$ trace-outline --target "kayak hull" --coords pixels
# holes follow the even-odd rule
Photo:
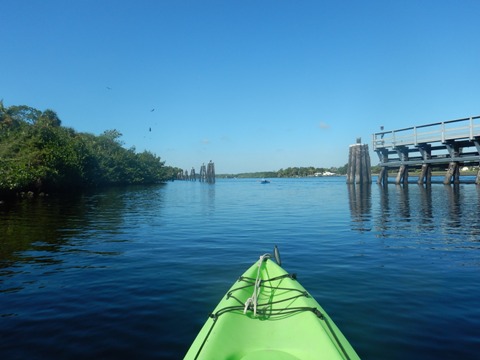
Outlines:
[[[246,271],[224,296],[204,325],[187,353],[184,359],[226,359],[233,360],[274,359],[278,360],[309,359],[359,359],[354,349],[323,309],[295,278],[270,259],[261,259]]]

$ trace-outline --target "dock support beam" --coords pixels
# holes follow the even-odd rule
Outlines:
[[[423,164],[421,170],[421,172],[418,179],[418,184],[425,184],[430,185],[431,183],[432,170],[430,164]]]
[[[368,144],[361,144],[361,139],[357,139],[357,143],[350,146],[349,151],[349,160],[347,170],[347,183],[350,184],[356,183],[357,184],[362,184],[371,183],[371,166],[369,152],[368,148]]]
[[[480,156],[480,137],[475,137],[473,141],[474,144]],[[480,185],[480,167],[479,165],[479,169],[477,173],[475,184]],[[480,161],[479,164],[480,166]]]
[[[431,184],[431,180],[432,172],[431,165],[427,161],[431,159],[431,145],[429,144],[420,144],[419,146],[418,144],[418,149],[422,157],[425,162],[422,166],[420,175],[418,179],[418,184],[425,184],[429,185]]]
[[[384,186],[388,185],[388,168],[387,166],[383,166],[381,170],[376,183]],[[381,150],[377,150],[377,154],[379,157],[381,163],[387,163],[388,161],[388,150],[386,149],[379,149]]]
[[[450,162],[443,184],[448,185],[452,183],[452,179],[454,184],[460,184],[460,172],[459,163],[455,161]],[[460,148],[458,144],[454,142],[448,142],[445,144],[449,153],[452,158],[458,158],[460,154]]]
[[[384,166],[386,167],[382,167],[382,168],[379,175],[377,180],[377,184],[384,186],[388,185],[388,167]]]
[[[396,183],[397,185],[402,184],[407,184],[408,182],[408,165],[406,165],[402,164],[399,168],[399,170],[396,179]],[[403,146],[399,146],[401,147],[396,147],[396,150],[398,154],[400,159],[402,162],[407,161],[408,161],[408,148],[407,148]]]
[[[460,182],[460,175],[459,166],[458,162],[450,162],[449,167],[445,176],[444,183],[445,185],[449,185],[452,183],[452,179],[454,184],[459,184]]]

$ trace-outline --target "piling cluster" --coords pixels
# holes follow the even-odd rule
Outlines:
[[[361,144],[361,139],[357,139],[357,143],[350,146],[349,151],[349,157],[347,171],[347,184],[371,184],[371,166],[369,153],[368,144]]]
[[[186,170],[184,171],[180,171],[177,175],[177,180],[197,181],[197,178],[200,182],[204,182],[212,184],[215,183],[215,168],[214,164],[211,160],[206,166],[204,162],[201,166],[199,174],[197,176],[195,169],[192,167],[191,171]]]

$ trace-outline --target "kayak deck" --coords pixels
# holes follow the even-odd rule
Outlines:
[[[291,275],[270,259],[261,257],[259,261],[249,268],[230,289],[207,320],[184,359],[227,359],[231,360],[274,359],[284,360],[299,359],[359,359],[357,354],[337,327],[317,302],[296,280],[295,275]]]

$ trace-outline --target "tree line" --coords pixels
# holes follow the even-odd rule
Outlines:
[[[65,190],[72,191],[76,189],[116,185],[151,184],[172,180],[179,169],[167,166],[161,158],[148,151],[137,153],[135,148],[125,149],[120,139],[122,135],[118,130],[108,130],[98,136],[88,133],[78,132],[71,128],[62,126],[58,116],[51,108],[43,111],[24,105],[6,107],[0,100],[0,195],[13,194],[22,191],[44,192]]]
[[[343,166],[339,167],[324,168],[312,167],[291,167],[284,169],[283,168],[277,171],[269,171],[261,172],[245,173],[222,175],[218,175],[221,177],[253,178],[284,178],[305,177],[309,177],[328,172],[332,173],[336,175],[345,175],[347,172],[347,163]]]

